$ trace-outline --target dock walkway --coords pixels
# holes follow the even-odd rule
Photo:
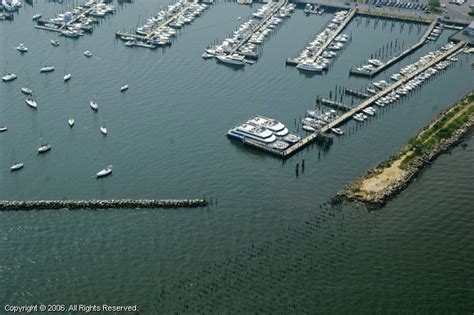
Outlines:
[[[350,74],[354,75],[371,77],[376,75],[399,61],[416,50],[423,46],[429,36],[437,24],[439,20],[437,18],[432,21],[430,25],[419,41],[402,52],[398,55],[393,57],[378,67],[371,71],[359,71],[356,69],[351,69]]]

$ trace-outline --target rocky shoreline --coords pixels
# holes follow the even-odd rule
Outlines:
[[[369,170],[363,175],[347,186],[332,199],[332,203],[335,204],[345,201],[355,202],[364,205],[370,209],[378,209],[382,207],[389,201],[405,189],[416,177],[423,168],[428,164],[430,164],[441,154],[448,151],[461,142],[470,132],[474,130],[474,114],[471,113],[466,123],[457,128],[450,137],[439,141],[435,147],[427,152],[425,151],[414,159],[406,169],[404,169],[403,176],[385,187],[376,193],[360,194],[360,187],[364,181],[375,176],[392,165],[396,161],[402,158],[406,153],[406,147],[393,154],[390,158],[380,163],[374,168]],[[461,100],[448,108],[439,115],[418,134],[417,137],[429,128],[451,110],[462,102]]]
[[[18,201],[0,200],[0,211],[42,210],[63,209],[99,209],[122,208],[190,208],[203,207],[208,205],[207,201],[203,199],[187,199],[177,200],[173,199],[167,200],[141,199],[113,199],[109,200],[45,200],[23,201]]]

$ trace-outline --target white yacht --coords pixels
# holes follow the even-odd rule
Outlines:
[[[4,132],[8,130],[9,129],[5,126],[1,126],[3,127],[0,127],[0,132]]]
[[[85,51],[83,54],[85,55],[83,56],[90,57],[92,56],[92,53],[89,51]]]
[[[50,148],[53,147],[49,144],[44,144],[39,147],[38,148],[38,153],[44,153],[52,149]]]
[[[334,133],[339,136],[344,134],[343,130],[342,130],[339,128],[331,128],[331,131]]]
[[[34,91],[30,88],[26,87],[22,87],[21,90],[22,93],[27,95],[31,95],[33,92]]]
[[[375,114],[375,109],[373,107],[369,106],[369,107],[363,109],[362,111],[366,114],[370,116],[374,116]]]
[[[71,74],[67,74],[64,76],[64,80],[65,82],[69,81],[72,77],[72,75]]]
[[[33,98],[29,97],[31,98],[27,98],[25,101],[26,104],[34,109],[37,109],[37,105],[36,101]]]
[[[27,52],[28,52],[28,48],[22,43],[20,43],[19,46],[16,47],[17,50],[22,53]]]
[[[45,73],[54,71],[55,69],[55,67],[53,66],[45,66],[41,68],[40,71],[41,73]]]
[[[100,132],[105,136],[107,135],[107,131],[108,132],[106,127],[105,126],[101,126],[100,128]]]
[[[75,122],[76,121],[72,118],[69,118],[68,123],[71,128],[74,126]]]
[[[252,125],[244,123],[234,128],[229,130],[227,135],[232,138],[236,138],[237,139],[242,140],[246,138],[252,139],[264,143],[271,143],[275,141],[276,137],[273,132],[263,127],[259,127]]]
[[[98,110],[98,106],[97,102],[91,100],[89,103],[90,106],[92,110],[96,111]]]
[[[233,65],[241,66],[245,65],[244,56],[242,56],[237,54],[234,54],[230,55],[226,55],[216,56],[217,59],[222,62],[225,63]]]
[[[308,132],[315,132],[316,130],[315,128],[308,125],[304,125],[302,126],[303,130],[304,130]]]
[[[126,85],[122,85],[120,89],[121,92],[126,92],[124,91],[128,90],[128,85],[124,84]]]
[[[297,65],[296,68],[301,70],[313,72],[321,72],[324,70],[324,66],[321,64],[320,64],[313,62],[305,62]]]
[[[364,118],[363,118],[362,114],[358,113],[356,114],[355,114],[351,117],[354,117],[352,118],[359,122],[364,122]]]
[[[111,174],[112,172],[112,165],[110,165],[104,169],[101,170],[96,174],[97,178],[104,177],[105,177]]]
[[[277,120],[261,116],[257,116],[247,121],[247,123],[257,126],[265,127],[266,128],[273,132],[276,136],[282,136],[280,137],[287,135],[289,131],[288,130],[285,126],[285,125],[278,121]]]
[[[21,169],[22,167],[23,169],[24,164],[22,163],[17,163],[13,164],[10,168],[11,171],[16,171]]]
[[[6,82],[12,81],[16,79],[18,77],[13,73],[9,73],[5,75],[2,78],[3,81]]]

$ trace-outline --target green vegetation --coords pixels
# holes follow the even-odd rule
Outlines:
[[[438,11],[439,13],[440,9],[440,1],[438,0],[430,0],[428,1],[428,5],[430,9],[430,10],[434,11]]]
[[[454,132],[467,122],[471,114],[474,113],[474,93],[472,93],[449,111],[445,113],[433,124],[431,126],[416,137],[412,138],[404,151],[408,153],[402,161],[400,165],[401,169],[407,169],[413,162],[416,158],[436,147],[439,142],[452,136]]]

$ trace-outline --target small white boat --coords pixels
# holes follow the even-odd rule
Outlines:
[[[108,132],[106,127],[105,126],[101,126],[100,128],[100,132],[105,136],[107,135],[107,131]]]
[[[59,42],[55,40],[52,40],[50,41],[53,46],[59,46]]]
[[[74,126],[75,122],[73,118],[70,118],[68,121],[69,126],[72,128]]]
[[[33,21],[40,19],[42,16],[41,14],[35,14],[32,18]]]
[[[43,144],[45,145],[41,145],[38,149],[38,153],[44,153],[52,149],[50,148],[53,147],[49,144]]]
[[[17,47],[16,48],[17,50],[22,53],[27,52],[28,52],[28,48],[22,43]]]
[[[64,80],[65,82],[69,81],[72,77],[72,75],[71,74],[67,74],[64,76]]]
[[[37,105],[36,101],[32,98],[27,98],[25,101],[26,104],[34,109],[37,109]]]
[[[315,128],[307,125],[303,125],[302,127],[305,131],[310,132],[315,132],[316,130]]]
[[[24,164],[22,163],[17,163],[13,164],[10,168],[11,171],[16,171],[21,169],[22,167],[23,169]]]
[[[55,69],[55,67],[53,66],[45,66],[41,68],[40,71],[41,73],[45,73],[54,71]]]
[[[340,136],[338,135],[342,135],[344,134],[343,130],[342,130],[339,128],[331,128],[331,131],[337,135]]]
[[[105,177],[111,174],[112,172],[112,165],[110,165],[106,168],[101,170],[96,174],[97,178],[104,177]]]
[[[34,91],[30,88],[26,87],[22,87],[21,90],[21,92],[27,95],[31,95],[33,92]]]
[[[86,51],[82,54],[84,54],[84,56],[88,57],[92,57],[92,53],[90,51]]]
[[[214,58],[215,56],[215,55],[207,53],[208,52],[204,52],[201,56],[203,59],[207,59]]]
[[[354,120],[358,121],[359,122],[364,122],[364,118],[363,118],[362,114],[358,113],[359,114],[355,114],[352,116]]]
[[[92,110],[97,111],[98,111],[98,106],[97,102],[93,101],[89,101],[91,102],[89,103]]]
[[[18,77],[13,73],[9,73],[5,75],[2,78],[3,81],[6,82],[12,81],[16,79]]]
[[[122,85],[120,89],[121,92],[126,92],[124,91],[128,90],[128,85],[124,84],[126,85]]]
[[[1,127],[0,128],[0,132],[4,132],[8,130],[9,129],[5,126]]]

